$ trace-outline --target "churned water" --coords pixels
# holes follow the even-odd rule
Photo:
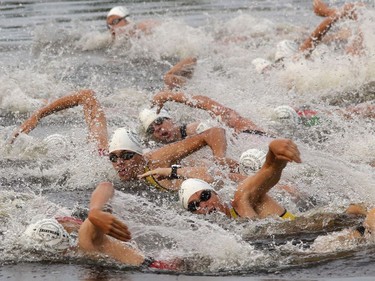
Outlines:
[[[277,42],[286,39],[301,42],[321,20],[312,12],[312,1],[287,0],[179,1],[6,1],[0,1],[0,115],[0,244],[1,280],[137,280],[210,280],[212,275],[221,280],[251,279],[247,280],[373,280],[375,251],[374,243],[336,245],[333,233],[311,245],[316,236],[350,225],[354,222],[340,215],[351,202],[364,202],[370,207],[375,205],[375,175],[373,166],[375,156],[374,120],[370,118],[356,117],[347,120],[339,111],[355,104],[373,104],[375,99],[375,63],[374,2],[369,0],[358,21],[340,21],[337,28],[346,28],[356,32],[361,28],[366,53],[362,56],[348,56],[338,45],[322,45],[313,53],[313,59],[286,63],[284,68],[271,70],[267,75],[258,73],[252,63],[255,58],[273,60]],[[305,217],[292,224],[270,219],[258,222],[233,222],[219,216],[198,217],[181,211],[174,196],[150,191],[141,186],[135,191],[120,183],[107,160],[96,155],[87,140],[87,132],[81,108],[70,109],[44,119],[30,135],[22,135],[12,147],[6,144],[13,130],[35,110],[47,102],[85,87],[95,91],[106,112],[110,133],[119,126],[128,126],[141,133],[138,112],[149,105],[151,96],[163,87],[163,74],[178,61],[188,56],[198,56],[198,62],[194,75],[184,89],[188,93],[206,95],[235,110],[265,128],[275,132],[281,137],[291,137],[301,148],[303,164],[288,164],[281,182],[292,183],[304,196],[298,201],[279,190],[271,193],[292,212]],[[20,238],[28,223],[38,216],[68,215],[87,204],[89,196],[97,183],[105,180],[115,182],[119,191],[114,209],[128,225],[139,248],[147,254],[161,258],[180,257],[186,261],[185,275],[154,275],[103,261],[93,262],[72,254],[64,257],[27,251]],[[128,6],[133,20],[155,19],[160,22],[151,35],[137,38],[121,38],[113,44],[105,25],[105,16],[110,8],[119,4]],[[273,109],[281,104],[298,108],[306,104],[319,113],[319,125],[309,126],[281,123],[273,119]],[[263,139],[242,134],[235,138],[228,133],[228,155],[236,159],[248,148],[255,147],[265,149],[267,144]],[[207,113],[181,105],[167,104],[168,109],[178,121],[185,122],[210,118]],[[220,193],[229,200],[235,186],[230,182]],[[329,1],[330,5],[341,7],[345,1]],[[324,225],[324,231],[316,231],[314,224]],[[328,218],[320,215],[323,211],[332,215]]]

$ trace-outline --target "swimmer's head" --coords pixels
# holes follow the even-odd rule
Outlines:
[[[184,209],[189,210],[189,201],[192,196],[199,191],[208,190],[214,191],[213,187],[211,185],[204,181],[199,179],[190,178],[190,179],[185,180],[181,185],[179,192],[179,197],[181,205]]]
[[[262,167],[264,163],[266,158],[266,154],[264,151],[257,149],[250,149],[244,152],[243,152],[241,156],[240,155],[239,166],[240,172],[244,174],[249,175],[258,170]]]
[[[113,36],[115,36],[115,30],[120,27],[126,26],[129,22],[129,16],[130,16],[129,12],[127,8],[123,6],[118,6],[113,8],[108,12],[106,20],[107,24],[107,27],[110,31]]]
[[[39,246],[45,247],[47,251],[48,250],[53,250],[62,251],[67,249],[72,246],[72,242],[70,236],[66,231],[61,224],[54,219],[43,219],[29,225],[26,229],[24,233],[25,236],[30,239]]]
[[[110,141],[109,148],[109,153],[112,153],[116,151],[128,151],[136,153],[142,155],[143,153],[143,148],[137,134],[126,128],[118,128],[114,132]]]
[[[298,46],[294,41],[288,40],[283,40],[277,44],[275,56],[275,60],[276,62],[282,60],[282,59],[291,57],[298,52]]]
[[[109,159],[112,163],[113,168],[115,169],[119,176],[121,180],[126,181],[136,179],[140,172],[141,167],[143,167],[144,163],[143,153],[143,149],[138,138],[136,134],[126,128],[118,128],[114,133],[111,139],[109,147]]]
[[[283,106],[276,107],[273,112],[273,116],[272,117],[273,119],[283,123],[290,123],[295,125],[299,123],[299,117],[296,111],[291,107],[287,105],[281,105]]]
[[[156,113],[156,108],[150,109],[145,108],[145,109],[142,110],[139,115],[139,118],[146,132],[149,132],[150,128],[150,127],[157,119],[162,118],[171,119],[171,117],[168,112],[164,109],[161,109],[158,115],[157,111]]]

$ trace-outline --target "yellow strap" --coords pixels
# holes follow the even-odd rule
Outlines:
[[[169,191],[168,189],[160,185],[151,174],[149,177],[148,175],[145,179],[150,185],[160,190],[165,191]],[[145,167],[145,172],[147,172],[151,170],[147,167]]]
[[[288,211],[287,211],[281,216],[279,216],[283,219],[286,219],[293,220],[297,217]]]
[[[230,209],[230,211],[231,217],[235,219],[237,219],[239,217],[237,213],[233,207]]]

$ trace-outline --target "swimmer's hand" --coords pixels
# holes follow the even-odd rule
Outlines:
[[[156,168],[156,169],[148,171],[141,175],[138,175],[138,178],[145,178],[149,176],[156,176],[157,180],[158,179],[168,178],[171,174],[172,170],[171,168]]]
[[[297,145],[292,141],[288,139],[278,139],[274,140],[270,143],[269,148],[270,152],[272,152],[275,159],[282,160],[289,162],[292,162],[301,163],[300,152],[298,149]]]
[[[13,144],[16,138],[22,133],[28,134],[31,131],[37,126],[40,119],[38,114],[33,114],[30,118],[25,121],[13,134],[9,141],[10,144]]]
[[[89,219],[91,223],[97,227],[106,234],[121,241],[127,242],[127,241],[131,240],[131,234],[126,224],[121,221],[111,214],[98,209],[91,209],[89,213],[88,219]]]
[[[156,107],[156,113],[159,114],[165,103],[173,98],[173,93],[169,91],[162,91],[156,94],[155,94],[151,102],[152,102],[152,107]]]

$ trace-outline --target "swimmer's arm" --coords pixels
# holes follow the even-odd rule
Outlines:
[[[106,150],[108,146],[107,126],[105,114],[96,98],[95,93],[90,90],[81,90],[70,95],[62,97],[38,110],[31,115],[17,130],[13,135],[11,142],[12,144],[21,132],[27,134],[36,127],[41,119],[54,113],[59,111],[77,106],[82,104],[84,111],[85,119],[89,129],[90,138],[94,139],[100,150]]]
[[[169,89],[172,89],[176,87],[180,87],[184,85],[187,81],[189,79],[192,77],[197,60],[195,57],[189,57],[187,58],[182,60],[175,65],[165,74],[164,78],[164,82]]]
[[[215,101],[205,96],[199,95],[194,96],[190,97],[186,96],[183,92],[162,91],[153,96],[152,104],[157,106],[159,111],[167,101],[171,101],[188,105],[188,106],[205,110],[212,114],[217,116],[225,113],[229,109]]]
[[[178,168],[177,173],[178,179],[197,178],[201,179],[209,183],[214,181],[214,178],[211,176],[206,167],[180,167],[182,168]],[[155,169],[147,172],[143,174],[138,176],[140,178],[144,178],[151,175],[156,177],[158,179],[167,179],[171,176],[172,168],[157,168]]]
[[[224,129],[215,127],[207,130],[199,134],[191,136],[181,141],[169,144],[163,147],[149,153],[145,155],[150,162],[150,168],[153,169],[160,167],[168,167],[203,147],[207,145],[210,147],[215,158],[221,164],[225,159],[227,145],[225,131]]]
[[[357,18],[357,14],[355,10],[356,5],[351,3],[346,3],[341,10],[335,10],[335,12],[331,11],[331,15],[323,20],[315,29],[311,34],[299,47],[299,51],[304,53],[307,58],[311,53],[322,40],[323,38],[330,29],[335,22],[345,17],[356,20]]]
[[[254,175],[248,177],[239,184],[234,196],[233,207],[238,211],[248,205],[255,206],[259,202],[262,197],[266,195],[269,190],[277,184],[280,179],[283,170],[286,166],[288,162],[294,162],[301,163],[300,153],[296,145],[291,140],[283,139],[278,139],[271,142],[269,146],[269,150],[266,157],[266,161],[260,170]]]
[[[102,210],[104,206],[114,195],[114,189],[111,183],[105,182],[99,184],[91,196],[89,216],[82,225],[79,231],[79,240],[78,244],[80,249],[81,250],[88,254],[103,254],[109,256],[109,257],[125,264],[134,265],[139,266],[144,260],[144,256],[137,251],[120,242],[121,241],[129,241],[131,238],[131,234],[126,225],[111,214],[103,211]],[[106,234],[115,238],[118,240],[108,238],[105,234]]]
[[[227,107],[215,101],[208,97],[201,95],[196,95],[191,97],[187,97],[183,92],[162,91],[157,94],[153,97],[153,105],[157,106],[159,111],[167,101],[173,101],[179,103],[185,104],[191,107],[205,110],[214,117],[220,117],[221,121],[230,127],[236,130],[241,131],[245,129],[263,131],[258,126],[249,119],[244,118],[234,110]]]

